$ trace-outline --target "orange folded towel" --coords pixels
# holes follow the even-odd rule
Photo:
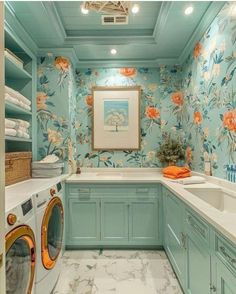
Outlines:
[[[191,170],[189,168],[185,167],[171,166],[169,166],[163,169],[163,174],[166,178],[167,177],[174,179],[189,177],[191,176]]]
[[[190,173],[186,173],[181,175],[176,176],[167,174],[163,174],[163,176],[168,178],[175,179],[179,179],[189,177],[192,175]]]

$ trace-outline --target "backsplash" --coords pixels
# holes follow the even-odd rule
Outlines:
[[[184,118],[184,128],[186,136],[186,140],[190,143],[189,150],[189,156],[193,158],[191,165],[194,170],[203,172],[204,156],[210,155],[213,169],[213,175],[222,178],[226,178],[225,165],[236,162],[236,82],[235,76],[236,66],[236,29],[235,25],[236,21],[235,7],[235,3],[227,3],[223,8],[206,32],[203,37],[195,46],[193,53],[188,59],[184,67],[184,83],[183,90],[185,103],[184,104],[186,115]]]
[[[49,154],[55,154],[65,161],[73,161],[76,154],[75,130],[76,118],[76,90],[71,67],[70,60],[65,57],[48,54],[47,56],[41,57],[38,60],[37,101],[37,112],[38,132],[37,136],[38,142],[38,159],[41,159]]]

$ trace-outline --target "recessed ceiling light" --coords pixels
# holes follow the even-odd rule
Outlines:
[[[139,12],[139,8],[140,9],[138,4],[134,4],[131,9],[131,10],[133,14],[137,14]]]
[[[184,12],[186,16],[187,15],[190,15],[193,11],[194,10],[193,7],[194,6],[190,6],[186,8]]]
[[[112,48],[110,52],[112,55],[116,55],[117,54],[117,50],[113,48],[113,50]]]
[[[90,12],[89,11],[87,8],[86,9],[84,5],[81,5],[81,13],[85,15],[86,15]]]

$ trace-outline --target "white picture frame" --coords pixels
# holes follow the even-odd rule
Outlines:
[[[92,144],[92,150],[140,150],[140,106],[141,86],[137,86],[133,87],[92,87],[93,101]]]

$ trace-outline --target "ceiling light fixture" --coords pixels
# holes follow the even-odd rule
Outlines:
[[[81,8],[81,13],[85,15],[86,15],[90,12],[89,11],[82,3]]]
[[[194,10],[193,7],[194,6],[190,6],[186,8],[184,12],[186,14],[184,15],[188,15],[192,14],[193,10]]]
[[[139,12],[139,8],[140,9],[138,4],[134,4],[131,9],[131,10],[133,14],[137,14]]]
[[[110,52],[112,55],[116,55],[117,54],[117,50],[113,48],[113,50],[112,48]]]

